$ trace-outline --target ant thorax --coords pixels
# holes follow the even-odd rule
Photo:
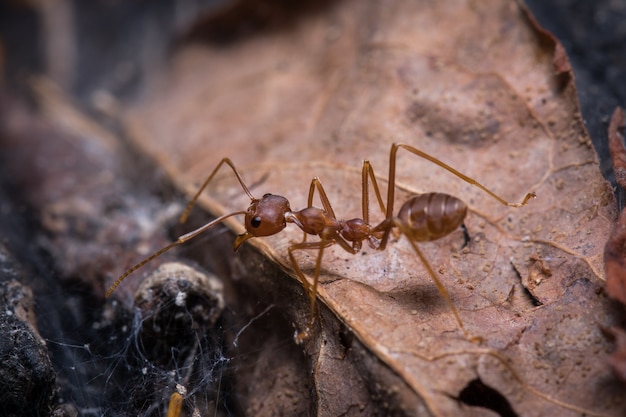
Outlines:
[[[311,235],[321,235],[326,230],[331,230],[338,231],[340,227],[339,221],[329,214],[326,210],[315,207],[308,207],[299,211],[293,212],[286,216],[288,221],[292,222],[298,226],[304,232]]]

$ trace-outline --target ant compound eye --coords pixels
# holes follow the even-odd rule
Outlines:
[[[272,196],[272,195],[271,193],[267,193],[263,195],[263,198],[266,198]]]
[[[260,216],[256,216],[258,217],[255,217],[251,220],[250,225],[254,228],[258,228],[261,224],[262,221]]]

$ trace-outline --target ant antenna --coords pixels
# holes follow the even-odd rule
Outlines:
[[[180,245],[202,233],[228,218],[236,215],[245,214],[247,213],[244,211],[238,211],[221,216],[193,231],[183,235],[173,242],[164,247],[130,268],[120,276],[117,279],[109,288],[105,293],[105,297],[109,298],[116,288],[121,284],[123,280],[135,271],[174,247]]]
[[[237,211],[219,217],[195,230],[181,236],[175,241],[169,244],[133,266],[116,279],[116,280],[108,289],[105,294],[106,298],[110,297],[115,290],[122,282],[127,277],[135,271],[174,247],[180,245],[204,232],[219,223],[230,217],[243,214],[244,216],[249,211]],[[180,223],[185,223],[191,210],[195,204],[202,192],[214,177],[223,164],[227,164],[232,170],[240,184],[243,190],[253,203],[258,200],[254,198],[242,178],[232,161],[228,158],[223,158],[207,178],[186,207],[180,218]]]

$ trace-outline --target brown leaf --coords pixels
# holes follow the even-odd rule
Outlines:
[[[426,161],[402,152],[397,160],[396,209],[413,193],[428,191],[445,192],[462,198],[471,208],[465,223],[472,239],[464,250],[462,231],[420,247],[446,287],[470,332],[485,339],[483,347],[468,342],[405,237],[392,242],[386,251],[353,256],[335,246],[325,251],[319,298],[367,348],[421,398],[432,416],[463,415],[463,404],[457,400],[467,387],[487,385],[505,396],[518,415],[622,415],[626,405],[604,386],[611,376],[600,357],[611,349],[596,325],[608,321],[603,286],[602,250],[615,210],[611,189],[600,174],[595,155],[580,117],[572,77],[562,49],[550,35],[536,28],[525,10],[513,2],[494,0],[459,4],[407,2],[338,2],[323,13],[307,16],[294,25],[244,38],[226,48],[206,43],[181,49],[153,92],[131,111],[127,124],[136,143],[155,158],[181,188],[192,194],[224,155],[232,158],[256,197],[268,192],[288,197],[294,210],[305,207],[311,179],[319,176],[339,218],[361,217],[361,160],[370,160],[380,180],[385,179],[391,142],[406,142],[439,158],[514,202],[533,190],[539,196],[523,209],[505,208],[482,192]],[[208,188],[200,202],[215,215],[246,209],[250,201],[226,169]],[[287,248],[303,236],[296,227],[288,227],[282,234],[248,241],[269,258],[291,271]],[[296,252],[303,271],[312,273],[314,253]],[[239,218],[225,222],[238,234],[244,230]],[[385,217],[372,206],[373,225]],[[324,411],[325,398],[319,398],[321,415]]]

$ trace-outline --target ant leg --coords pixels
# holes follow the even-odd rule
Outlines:
[[[330,232],[327,236],[323,233],[320,241],[314,242],[302,242],[291,245],[288,249],[289,257],[293,268],[309,296],[310,306],[310,319],[306,330],[297,336],[297,340],[304,340],[308,336],[308,332],[313,326],[315,319],[317,289],[324,249],[338,243],[343,249],[352,254],[356,254],[359,250],[356,250],[345,240],[334,232]],[[319,249],[315,263],[312,285],[310,284],[301,270],[294,256],[294,251],[305,250]]]
[[[375,174],[370,162],[365,159],[362,166],[362,218],[364,222],[369,224],[369,181],[371,181],[380,209],[383,214],[385,213],[385,207]],[[315,177],[311,182],[308,196],[307,207],[312,207],[315,191],[317,190],[320,196],[320,199],[325,210],[334,218],[336,217],[329,199],[319,178]],[[307,235],[305,232],[304,234],[302,242],[306,242]]]
[[[309,298],[310,304],[310,315],[309,322],[305,330],[297,335],[297,340],[304,340],[309,336],[309,332],[313,325],[315,320],[315,315],[317,291],[317,287],[323,254],[324,249],[334,244],[335,240],[332,239],[328,240],[324,239],[317,242],[302,242],[291,245],[288,249],[289,257],[293,268],[302,283]],[[318,249],[318,253],[315,264],[313,282],[311,286],[299,266],[293,252],[300,250],[307,250],[310,249]]]
[[[376,177],[373,168],[368,160],[364,160],[362,167],[362,206],[363,220],[367,223],[369,223],[369,180],[370,178],[381,210],[385,214],[385,208]],[[317,190],[320,195],[320,199],[325,210],[334,218],[336,218],[334,211],[321,182],[317,176],[312,181],[310,187],[308,197],[307,207],[312,207],[315,190]]]
[[[315,190],[317,190],[324,209],[332,218],[336,218],[333,208],[321,182],[317,176],[311,182],[307,203],[307,207],[312,207]]]
[[[207,178],[199,189],[194,196],[187,205],[183,213],[180,217],[180,223],[185,223],[187,219],[192,208],[193,207],[203,191],[209,183],[213,178],[221,166],[225,163],[230,166],[233,171],[243,190],[251,200],[255,200],[248,188],[242,179],[240,174],[233,163],[229,158],[223,158],[218,164]]]
[[[471,342],[476,343],[480,343],[483,339],[479,336],[473,336],[468,332],[463,323],[457,310],[452,301],[446,288],[436,275],[430,264],[417,245],[413,240],[408,237],[410,236],[407,232],[404,225],[398,223],[397,225],[405,236],[422,262],[431,278],[437,287],[441,295],[445,300],[452,312],[460,328],[464,333],[467,339]]]
[[[384,215],[386,211],[384,204],[373,168],[371,164],[368,160],[363,161],[362,170],[362,217],[365,222],[369,224],[369,181],[371,178],[372,185],[381,211]]]
[[[526,194],[522,201],[518,203],[511,203],[490,190],[472,178],[465,175],[436,158],[416,148],[406,144],[402,144],[394,143],[391,148],[390,152],[389,173],[388,206],[387,207],[387,218],[392,218],[393,214],[393,202],[395,190],[395,173],[397,149],[402,148],[443,168],[464,181],[479,188],[491,196],[504,205],[512,207],[520,207],[526,205],[530,199],[537,195],[533,192]]]

